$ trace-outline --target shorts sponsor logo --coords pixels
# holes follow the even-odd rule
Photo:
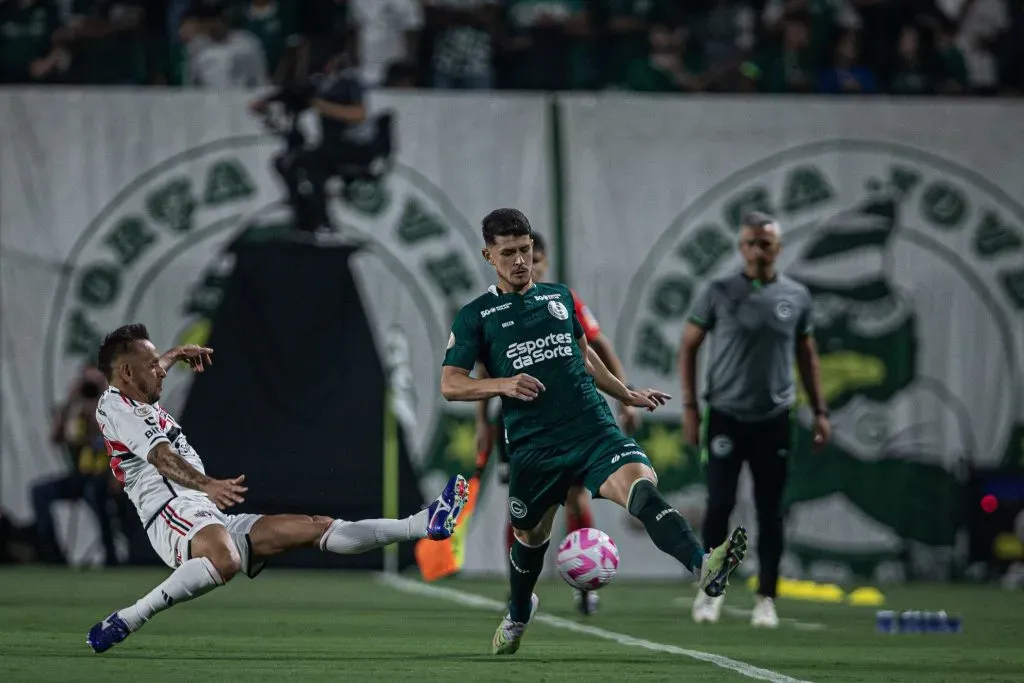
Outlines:
[[[513,367],[518,370],[554,358],[571,358],[574,354],[573,347],[574,341],[570,333],[553,333],[548,336],[525,342],[510,344],[506,352],[506,357],[513,362]]]
[[[715,456],[722,457],[730,455],[733,450],[733,442],[728,436],[718,435],[713,438],[710,445],[710,450]]]
[[[509,511],[511,516],[516,519],[523,519],[527,513],[527,506],[520,499],[513,497],[509,497]]]
[[[552,301],[548,303],[548,312],[554,317],[559,320],[567,320],[569,316],[566,306],[558,301]]]
[[[618,462],[622,459],[632,456],[637,456],[646,459],[646,454],[641,450],[630,450],[619,453],[614,456],[611,461],[613,465]]]

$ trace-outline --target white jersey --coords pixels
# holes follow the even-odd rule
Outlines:
[[[111,459],[110,464],[116,478],[121,482],[147,529],[156,517],[175,498],[199,498],[207,500],[206,494],[180,486],[164,477],[146,458],[153,447],[161,443],[167,443],[196,470],[205,474],[203,462],[188,443],[178,423],[157,403],[151,405],[134,401],[113,387],[109,387],[101,396],[97,406],[96,415]]]

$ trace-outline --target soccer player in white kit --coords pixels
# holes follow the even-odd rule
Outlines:
[[[110,465],[137,510],[155,551],[174,572],[162,583],[133,604],[115,612],[89,630],[87,642],[97,654],[124,640],[160,611],[204,594],[231,580],[239,572],[255,578],[270,557],[294,548],[310,547],[341,554],[358,554],[392,543],[423,538],[442,540],[451,536],[468,495],[468,484],[460,474],[451,478],[442,493],[425,509],[405,519],[376,519],[351,522],[322,516],[286,515],[226,514],[222,511],[245,500],[244,475],[229,479],[207,477],[202,459],[188,443],[178,423],[159,404],[163,380],[173,363],[184,360],[198,373],[212,363],[212,349],[191,345],[177,347],[161,355],[151,341],[144,324],[129,324],[110,332],[100,348],[98,366],[111,384],[99,401],[96,414],[111,458]]]

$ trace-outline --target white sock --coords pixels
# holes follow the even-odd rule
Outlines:
[[[335,520],[328,528],[321,538],[320,545],[321,550],[341,554],[358,554],[397,542],[426,538],[427,510],[423,510],[415,515],[400,520],[386,519],[375,519],[356,521]]]
[[[162,583],[133,605],[119,611],[118,616],[125,620],[131,631],[136,631],[157,613],[175,605],[198,597],[225,583],[211,561],[204,557],[190,559],[182,564]]]

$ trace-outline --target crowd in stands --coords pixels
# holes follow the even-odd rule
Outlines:
[[[93,85],[166,85],[255,88],[301,78],[331,53],[346,49],[358,67],[365,86],[453,89],[596,90],[612,89],[660,92],[852,93],[1018,95],[1024,92],[1024,0],[0,0],[0,82]]]

